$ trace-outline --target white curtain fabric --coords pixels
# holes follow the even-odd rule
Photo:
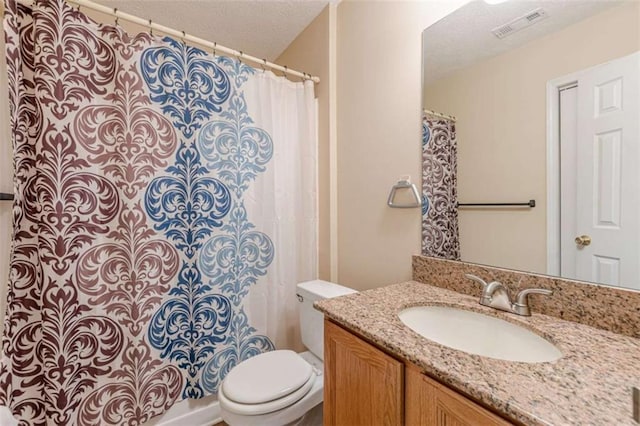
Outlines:
[[[299,304],[296,297],[296,283],[317,278],[318,258],[317,113],[313,82],[295,83],[276,76],[270,72],[258,72],[244,85],[249,115],[254,119],[256,126],[267,131],[272,136],[274,153],[266,171],[260,174],[244,195],[248,215],[259,230],[270,236],[275,246],[275,257],[267,272],[251,290],[246,300],[246,310],[251,324],[271,339],[277,348],[301,349],[298,314]]]

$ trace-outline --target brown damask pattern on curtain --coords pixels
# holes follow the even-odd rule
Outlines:
[[[422,224],[422,255],[455,260],[460,260],[460,248],[458,224],[457,197],[457,150],[456,125],[455,121],[427,114],[423,118],[422,137],[423,167],[422,171],[423,187]]]
[[[138,425],[167,410],[180,396],[182,381],[179,369],[156,359],[143,334],[154,308],[158,306],[179,266],[176,251],[143,221],[140,186],[151,178],[151,174],[166,166],[177,145],[175,130],[143,92],[143,85],[134,65],[141,51],[155,42],[147,33],[131,38],[117,27],[97,26],[63,1],[38,1],[33,10],[13,0],[6,0],[4,22],[15,174],[14,182],[13,235],[7,310],[4,326],[3,351],[5,358],[0,369],[0,404],[9,406],[21,425]],[[107,256],[95,252],[99,249],[121,243],[126,260],[114,249]],[[125,263],[134,258],[136,264]]]

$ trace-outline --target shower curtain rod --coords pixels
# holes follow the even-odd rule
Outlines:
[[[279,65],[244,53],[244,52],[226,47],[186,33],[160,24],[155,23],[150,19],[144,19],[121,11],[117,8],[113,8],[99,4],[89,0],[65,0],[67,3],[96,11],[116,17],[116,24],[119,19],[131,22],[163,33],[175,37],[184,42],[188,41],[203,46],[210,48],[214,53],[221,52],[236,57],[240,60],[246,60],[273,69],[283,72],[287,76],[295,76],[306,80],[310,80],[316,83],[320,82],[319,77],[306,73],[290,69],[286,66]],[[27,4],[31,6],[33,2],[23,0],[19,0],[22,4]]]
[[[449,115],[430,110],[426,109],[423,109],[423,112],[427,114],[434,115],[434,116],[442,118],[447,119],[454,121],[457,121],[457,118],[454,116]]]

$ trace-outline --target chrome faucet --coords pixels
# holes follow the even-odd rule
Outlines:
[[[545,289],[536,288],[526,289],[521,291],[517,294],[515,302],[512,302],[507,288],[502,283],[495,281],[488,283],[476,276],[471,274],[465,274],[466,277],[482,285],[483,289],[479,302],[482,305],[523,316],[531,316],[531,311],[528,302],[528,294],[535,294],[552,295],[553,291]]]

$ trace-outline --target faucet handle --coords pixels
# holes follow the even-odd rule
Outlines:
[[[513,311],[521,315],[529,316],[531,315],[528,300],[528,294],[540,294],[549,296],[553,294],[552,290],[537,288],[529,288],[521,291],[517,294],[515,303],[513,305]]]
[[[549,296],[553,294],[553,291],[551,290],[539,288],[528,288],[530,289],[525,289],[519,292],[516,298],[516,304],[521,305],[528,305],[528,301],[527,296],[530,294],[540,294]]]
[[[481,278],[475,275],[471,274],[465,274],[465,276],[471,280],[481,284],[483,290],[486,289],[489,284],[486,282]]]

